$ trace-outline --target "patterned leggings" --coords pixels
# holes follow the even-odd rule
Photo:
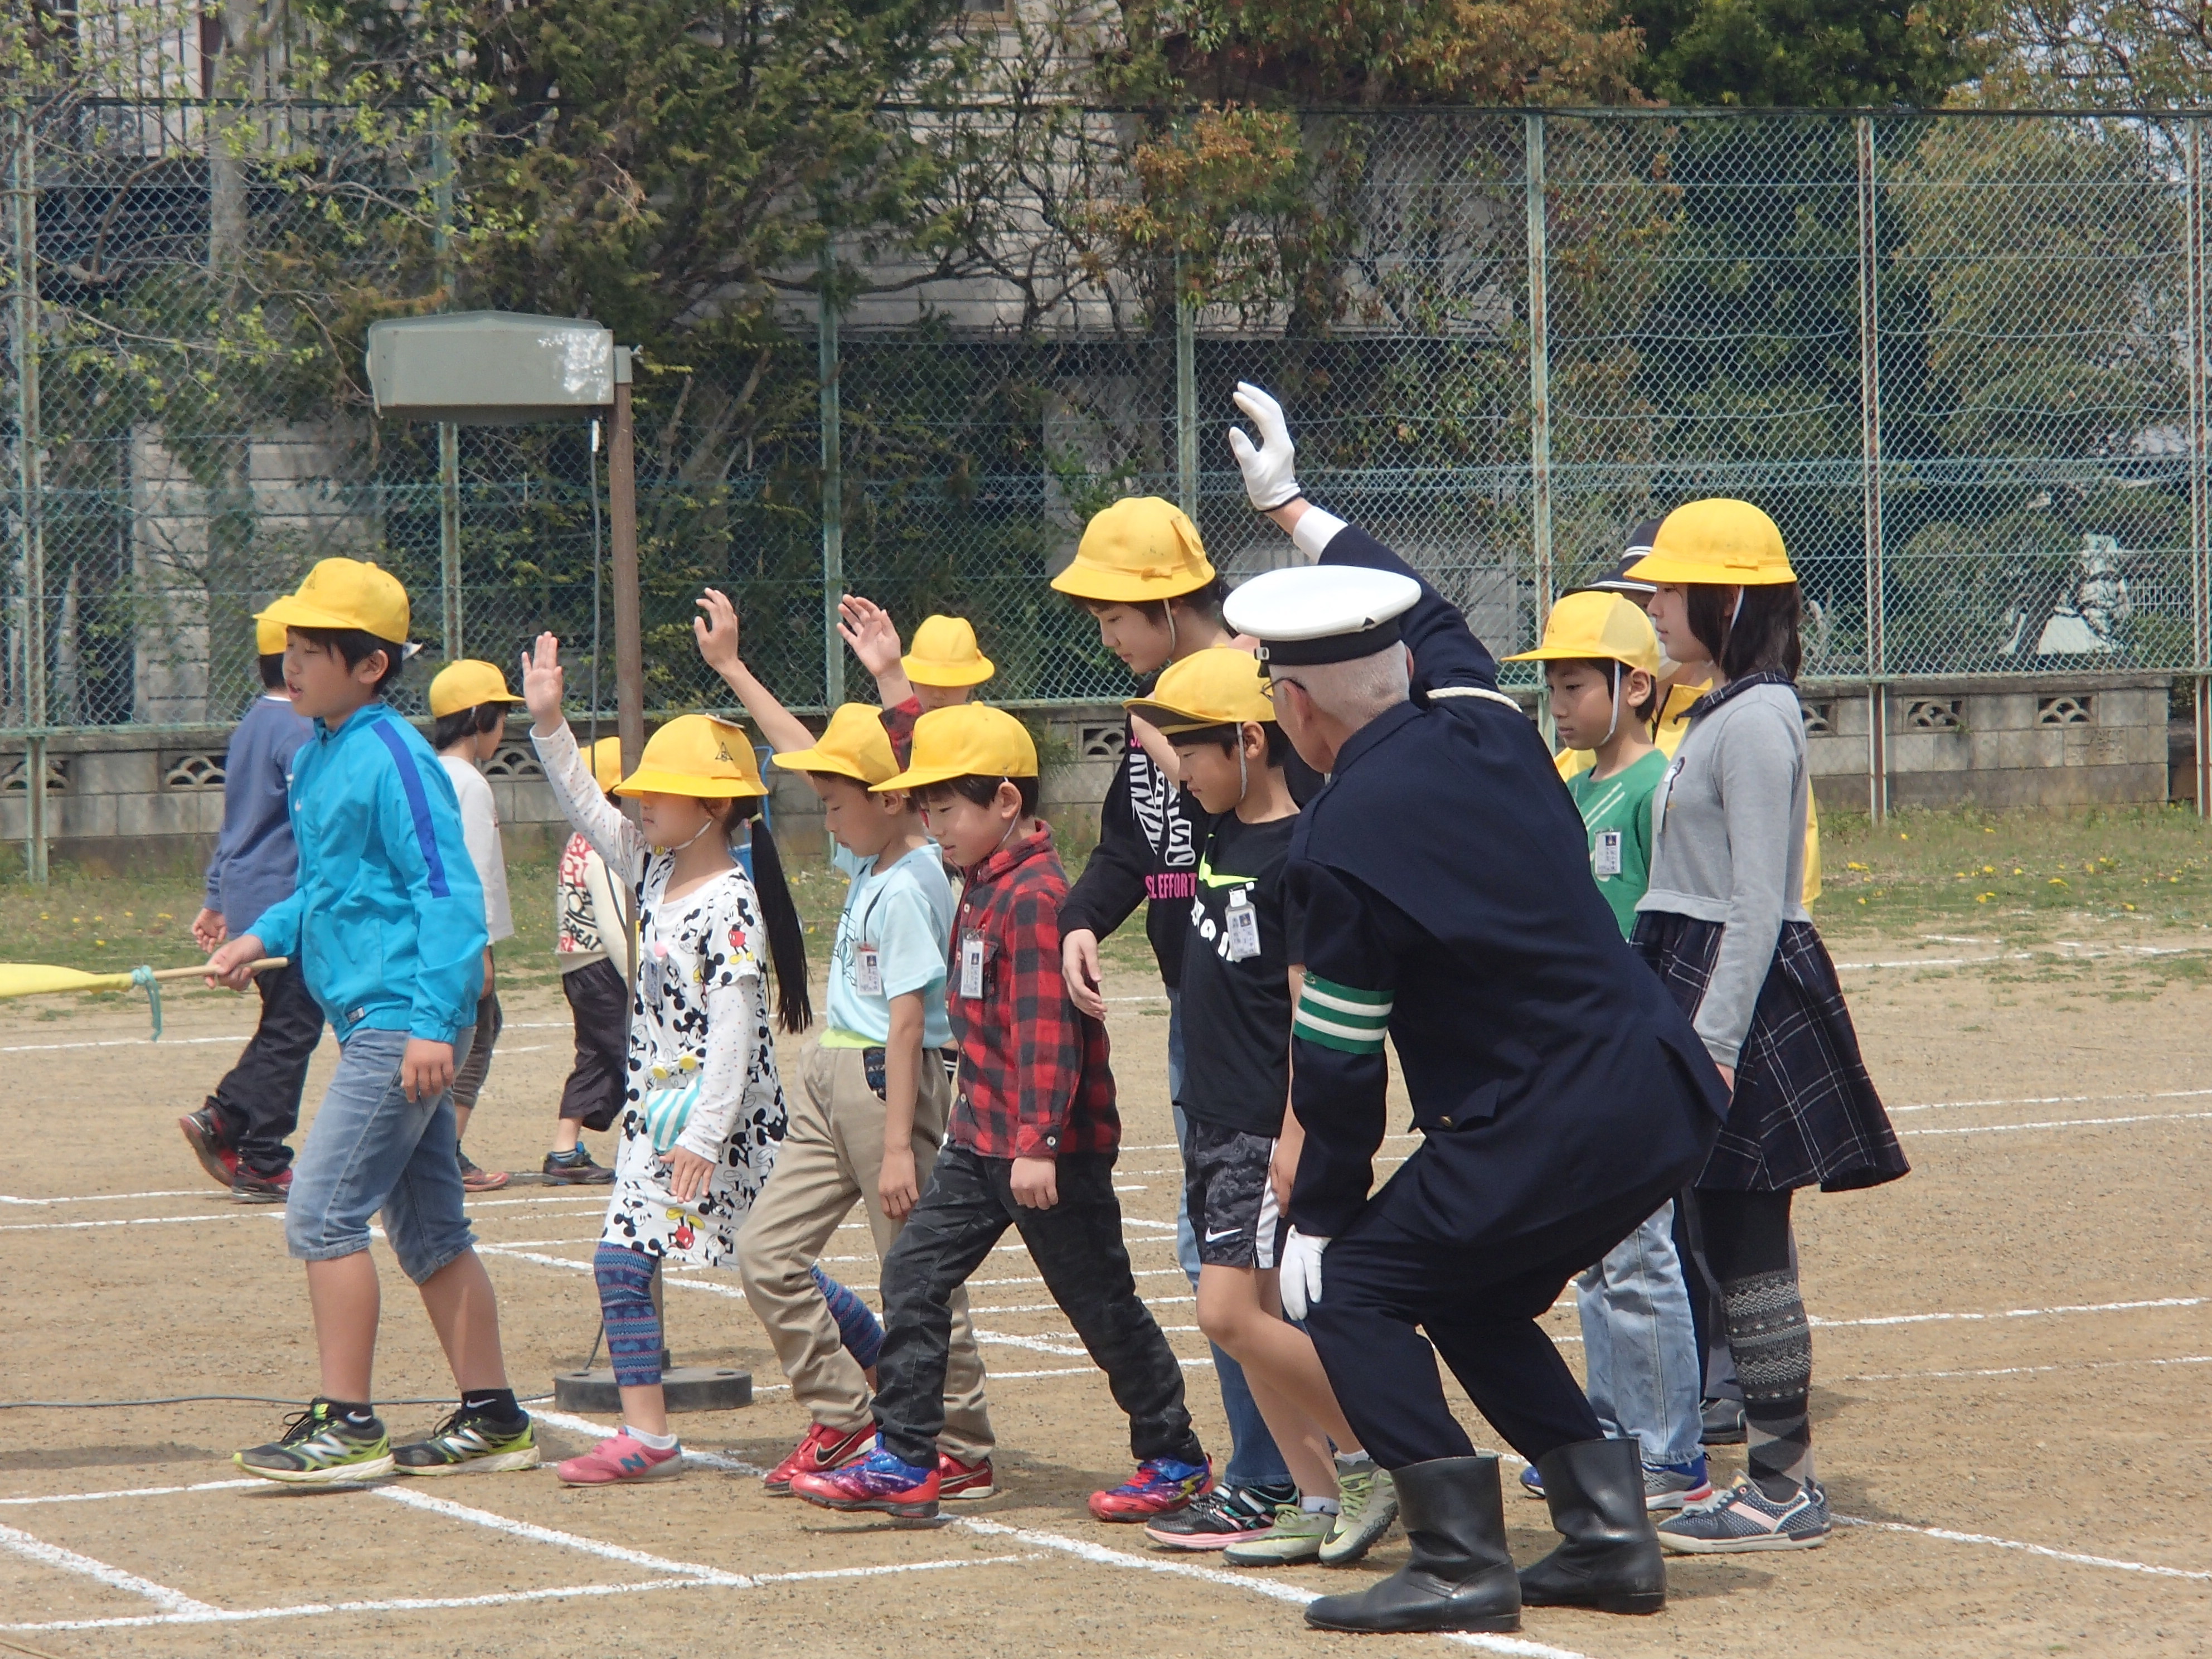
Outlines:
[[[652,1299],[652,1282],[659,1258],[641,1251],[604,1243],[595,1251],[594,1275],[599,1289],[608,1346],[617,1384],[624,1388],[659,1384],[664,1340],[660,1318]],[[874,1367],[884,1337],[880,1323],[858,1296],[816,1267],[811,1271],[838,1326],[843,1345],[864,1370]]]
[[[1745,1395],[1748,1473],[1769,1498],[1782,1499],[1814,1475],[1808,1407],[1812,1364],[1808,1324],[1790,1250],[1790,1192],[1739,1192],[1698,1188],[1696,1195],[1704,1223],[1707,1255],[1723,1294],[1729,1346]]]

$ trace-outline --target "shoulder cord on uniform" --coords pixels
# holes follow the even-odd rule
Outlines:
[[[1509,695],[1491,688],[1477,686],[1455,686],[1431,690],[1426,694],[1431,702],[1443,698],[1470,697],[1485,699],[1505,705],[1518,713],[1522,711],[1519,702]]]

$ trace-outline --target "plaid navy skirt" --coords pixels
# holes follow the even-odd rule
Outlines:
[[[1908,1164],[1864,1063],[1832,960],[1812,924],[1786,921],[1740,1053],[1730,1110],[1696,1188],[1739,1191],[1781,1191],[1815,1183],[1831,1193],[1877,1185],[1907,1174]],[[1721,945],[1723,926],[1662,911],[1638,915],[1633,945],[1660,975],[1686,1015],[1695,1019]]]

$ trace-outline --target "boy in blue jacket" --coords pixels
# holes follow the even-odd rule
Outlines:
[[[410,609],[404,587],[374,565],[337,557],[318,563],[298,591],[261,614],[288,629],[284,675],[296,709],[314,728],[294,761],[289,797],[299,857],[296,888],[210,958],[210,978],[242,990],[258,957],[293,957],[341,1042],[341,1060],[295,1164],[285,1226],[290,1255],[306,1262],[321,1371],[321,1393],[276,1442],[235,1455],[251,1474],[303,1485],[366,1480],[392,1471],[425,1475],[528,1468],[538,1462],[532,1429],[505,1377],[494,1293],[465,1217],[450,1087],[471,1041],[487,935],[483,893],[464,839],[454,788],[428,743],[382,700],[404,663]],[[370,1401],[380,1304],[378,1276],[368,1253],[370,1218],[380,1212],[392,1251],[420,1291],[459,1389],[460,1407],[424,1440],[394,1449]]]

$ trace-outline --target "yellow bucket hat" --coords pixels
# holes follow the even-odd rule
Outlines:
[[[827,774],[848,777],[873,788],[901,769],[878,710],[866,705],[846,702],[835,710],[818,740],[811,748],[776,754],[772,757],[778,767],[804,773]]]
[[[461,659],[451,663],[433,678],[428,693],[430,713],[436,718],[489,702],[520,702],[521,699],[508,691],[502,672],[495,664],[480,659]]]
[[[590,759],[594,779],[602,791],[613,791],[621,781],[622,774],[620,738],[617,736],[599,738],[592,746]]]
[[[1150,695],[1124,701],[1124,708],[1167,736],[1216,726],[1277,720],[1267,675],[1255,655],[1231,646],[1204,649],[1168,666],[1159,676]]]
[[[411,615],[407,593],[397,579],[371,562],[335,556],[320,561],[312,568],[296,593],[279,599],[257,615],[256,620],[289,628],[356,629],[395,644],[405,642]]]
[[[1508,661],[1580,659],[1608,659],[1657,676],[1662,655],[1653,627],[1642,608],[1619,592],[1587,590],[1563,596],[1551,609],[1540,647],[1504,658]]]
[[[963,776],[1011,779],[1038,776],[1039,769],[1035,744],[1025,727],[1012,715],[985,705],[970,703],[952,706],[923,714],[915,725],[910,763],[906,770],[872,786],[877,791],[915,790]]]
[[[256,618],[255,631],[257,654],[264,656],[283,653],[287,647],[287,627],[281,620],[272,620],[264,617]]]
[[[994,665],[981,653],[972,625],[963,618],[933,614],[916,628],[911,652],[901,658],[901,665],[911,683],[948,688],[972,686],[991,679],[995,672]]]
[[[612,793],[629,797],[651,793],[713,799],[765,796],[769,792],[760,779],[750,741],[742,728],[700,714],[677,717],[658,730],[646,744],[638,769],[613,787]]]
[[[1796,582],[1779,529],[1766,514],[1749,502],[1729,498],[1710,498],[1685,504],[1666,516],[1652,541],[1650,554],[1631,567],[1626,574],[1638,580],[1668,584],[1776,585]]]
[[[1124,497],[1091,518],[1073,562],[1050,581],[1052,588],[1074,597],[1107,603],[1136,604],[1164,599],[1200,590],[1215,580],[1216,572],[1206,557],[1197,527],[1180,508],[1160,497]]]

